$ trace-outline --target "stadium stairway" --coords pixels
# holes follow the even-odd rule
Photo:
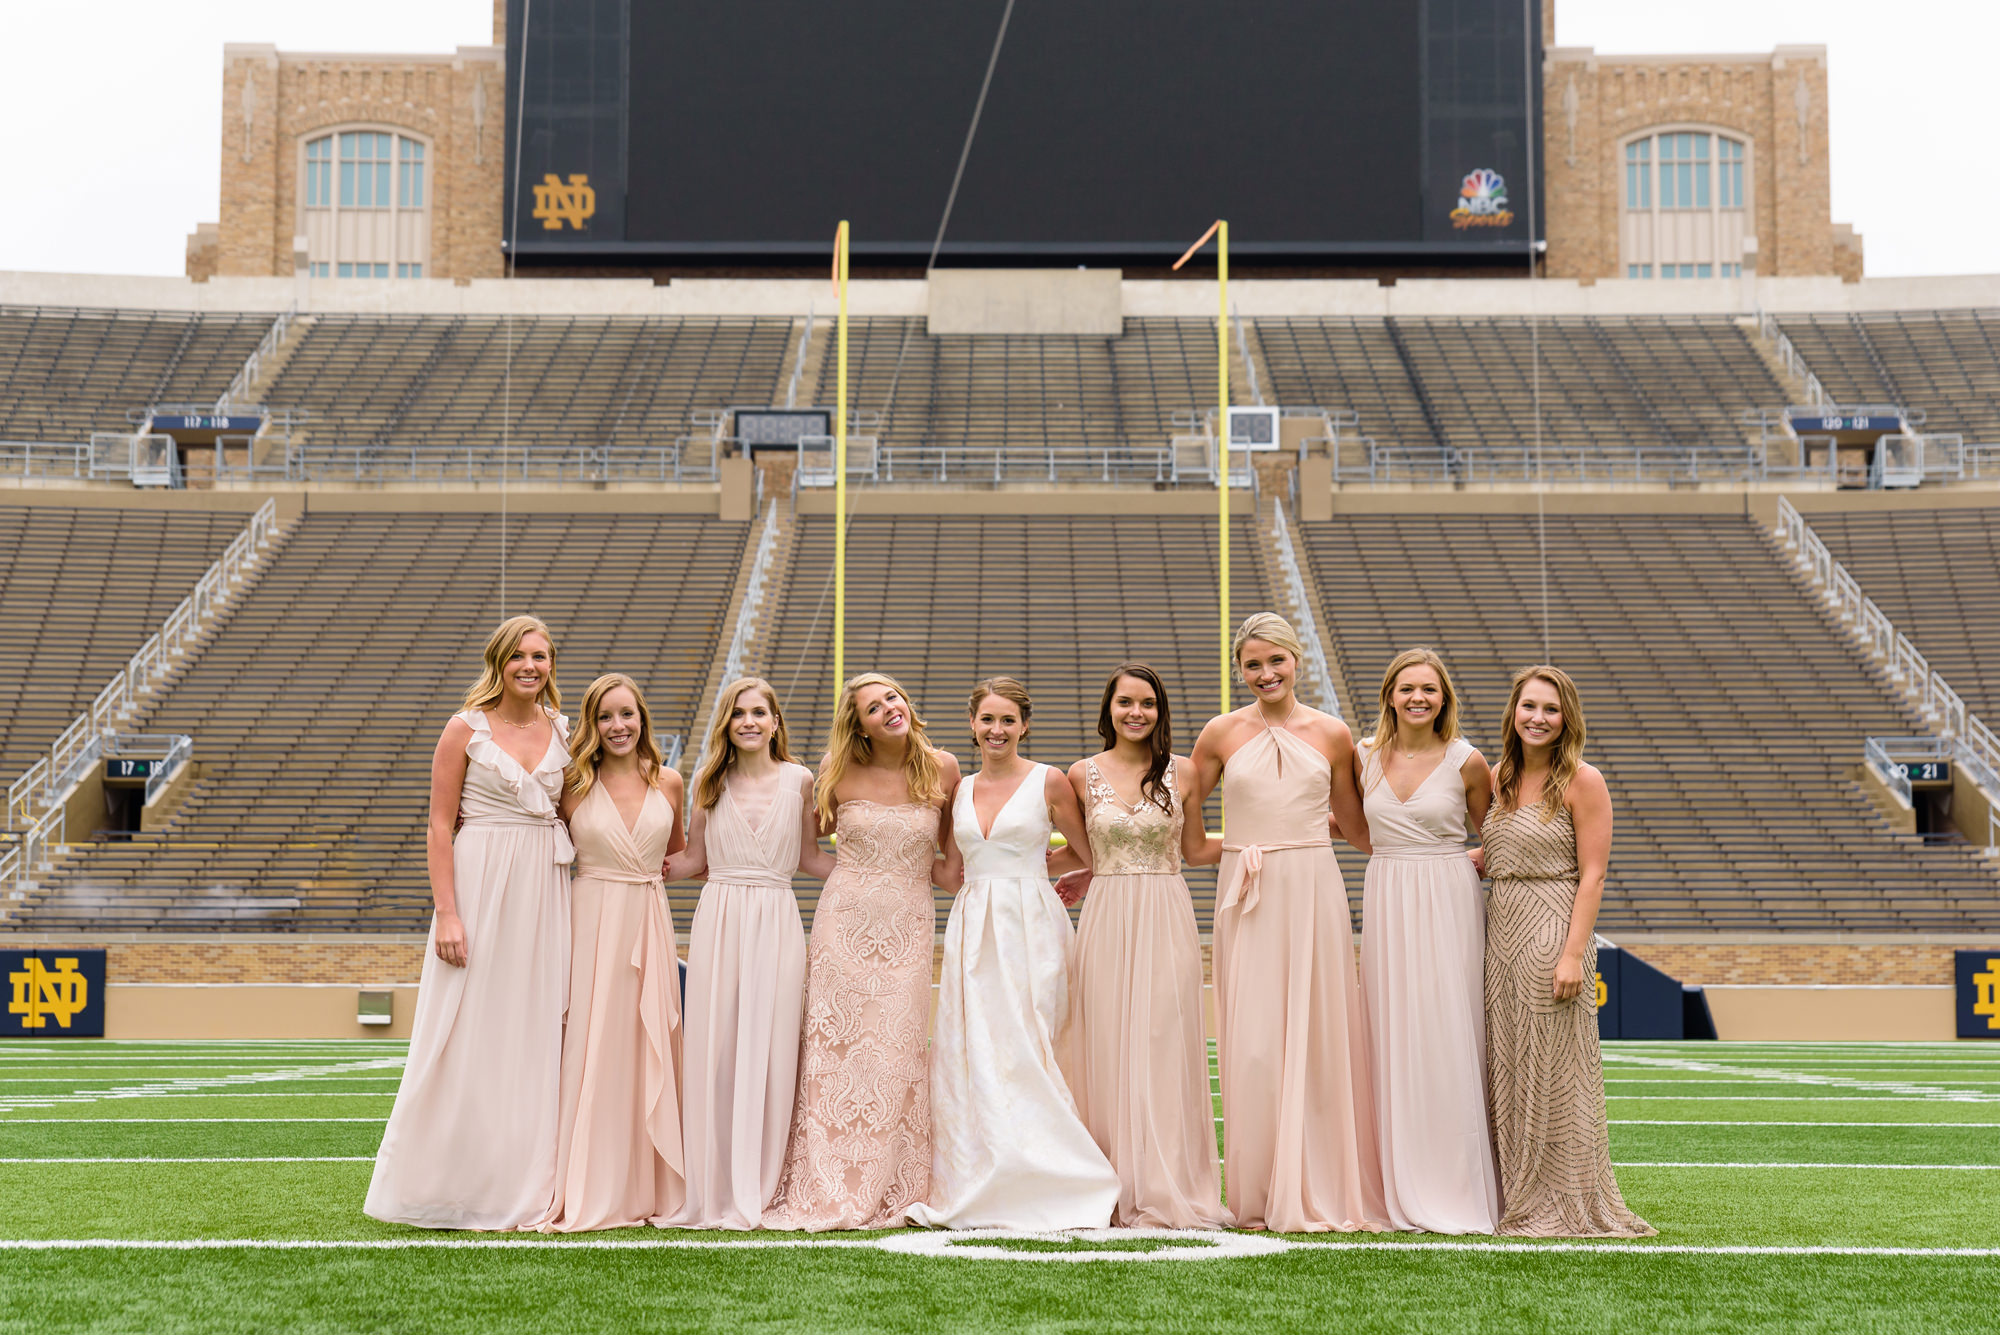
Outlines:
[[[80,843],[9,923],[32,930],[178,928],[422,930],[431,912],[423,842],[430,758],[438,732],[477,673],[483,641],[499,618],[496,571],[501,526],[495,513],[350,512],[316,507],[297,521],[288,542],[197,657],[162,691],[135,726],[148,731],[192,733],[199,772],[181,808],[163,829],[113,842]],[[649,511],[515,514],[508,521],[508,611],[533,610],[550,622],[557,636],[559,677],[573,712],[589,680],[603,670],[630,671],[646,688],[659,731],[687,732],[742,555],[746,524]]]
[[[1617,809],[1617,832],[1601,921],[1605,929],[1963,930],[1991,923],[2000,879],[1966,847],[1934,846],[1892,831],[1854,779],[1864,736],[1922,731],[1900,691],[1850,645],[1765,532],[1742,514],[1548,514],[1552,657],[1577,679],[1590,725],[1589,758],[1604,770]],[[1380,512],[1299,525],[1347,673],[1344,685],[1364,736],[1373,720],[1381,666],[1401,649],[1427,643],[1444,653],[1460,693],[1465,732],[1496,763],[1511,671],[1543,658],[1535,515],[1510,513],[1430,514]],[[1352,890],[1359,886],[1360,858],[1343,851]]]

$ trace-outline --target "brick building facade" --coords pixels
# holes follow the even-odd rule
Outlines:
[[[1826,58],[1823,46],[1782,46],[1768,54],[1618,57],[1555,44],[1555,0],[1543,0],[1544,165],[1548,276],[1581,279],[1828,275],[1862,276],[1862,240],[1830,217]],[[470,278],[502,274],[505,0],[494,0],[493,46],[459,48],[451,55],[373,56],[281,53],[269,45],[231,45],[225,49],[220,222],[203,224],[188,238],[188,275],[290,275],[303,266],[311,276]]]

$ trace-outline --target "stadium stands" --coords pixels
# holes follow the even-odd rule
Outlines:
[[[1273,402],[1352,410],[1360,416],[1359,433],[1384,444],[1477,450],[1520,447],[1534,432],[1532,364],[1539,353],[1544,441],[1553,447],[1741,445],[1745,437],[1739,414],[1782,404],[1786,394],[1745,331],[1730,317],[1632,317],[1617,318],[1550,317],[1531,325],[1525,318],[1325,319],[1258,320],[1255,328]]]
[[[1812,529],[1895,625],[1989,727],[2000,718],[2000,575],[2000,512],[1990,509],[1917,510],[1817,511],[1806,517]]]
[[[855,409],[880,415],[882,444],[952,449],[1098,447],[1159,449],[1167,445],[1173,413],[1197,410],[1214,401],[1216,351],[1213,321],[1128,318],[1122,337],[928,335],[921,319],[876,318],[851,322],[849,341],[849,403]],[[836,358],[828,354],[822,365],[815,403],[835,403]]]
[[[770,403],[782,382],[792,322],[783,318],[654,319],[597,317],[500,317],[318,315],[263,395],[275,407],[307,410],[312,444],[365,449],[481,445],[499,440],[505,405],[512,439],[522,444],[599,446],[659,442],[688,434],[690,410]],[[511,381],[505,351],[512,338]]]
[[[131,430],[128,412],[167,402],[212,403],[224,392],[272,323],[269,315],[0,307],[0,439],[60,442],[86,440],[92,431]]]
[[[87,509],[28,504],[28,497],[17,492],[0,505],[0,625],[6,626],[8,669],[0,674],[0,783],[10,782],[32,763],[151,635],[246,523],[240,512]]]
[[[430,759],[439,730],[476,674],[481,646],[499,616],[499,520],[495,514],[373,514],[315,511],[299,520],[281,551],[214,633],[206,649],[138,725],[147,731],[192,733],[201,770],[189,798],[166,830],[84,847],[24,909],[32,927],[181,925],[301,928],[354,925],[421,930],[430,912],[423,839]],[[591,677],[611,668],[630,672],[646,686],[658,730],[684,733],[691,726],[741,556],[746,526],[693,516],[641,514],[516,515],[509,521],[508,610],[535,610],[559,637],[559,677],[573,711]]]
[[[1968,442],[2000,442],[2000,311],[1954,310],[1795,315],[1779,316],[1780,326],[1831,397],[1839,403],[1891,403],[1924,413],[1926,431],[1962,433]]]
[[[1219,685],[1215,522],[1194,516],[858,515],[849,527],[847,671],[886,670],[908,688],[934,743],[959,755],[968,770],[976,767],[964,715],[966,693],[980,677],[1004,674],[1023,679],[1037,702],[1026,754],[1061,767],[1098,750],[1096,712],[1105,672],[1127,658],[1147,661],[1161,671],[1175,716],[1174,747],[1184,755],[1216,707]],[[765,615],[769,626],[761,669],[783,696],[794,749],[810,764],[823,753],[831,717],[830,599],[822,573],[832,568],[833,520],[810,515],[801,518],[793,570]],[[1253,522],[1237,516],[1232,532],[1233,605],[1243,613],[1270,605],[1271,590],[1257,559]],[[1204,925],[1212,902],[1213,874],[1189,874]],[[809,913],[817,890],[801,888],[801,906]]]
[[[1917,836],[1895,834],[1852,779],[1866,735],[1921,731],[1896,690],[1839,636],[1762,533],[1740,515],[1548,515],[1552,656],[1577,678],[1591,724],[1589,754],[1610,783],[1619,823],[1601,923],[1605,929],[1965,929],[1990,922],[1998,881],[1965,846],[1924,846]],[[1385,514],[1298,525],[1347,674],[1343,699],[1367,702],[1360,731],[1372,720],[1380,667],[1402,648],[1429,643],[1444,651],[1463,699],[1465,729],[1494,762],[1511,671],[1544,658],[1538,614],[1540,581],[1534,516]],[[1344,855],[1357,885],[1360,860]]]

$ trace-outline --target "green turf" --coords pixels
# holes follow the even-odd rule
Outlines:
[[[359,1213],[395,1072],[354,1067],[396,1057],[396,1044],[124,1044],[39,1042],[0,1048],[0,1159],[147,1161],[0,1163],[0,1331],[542,1331],[718,1329],[752,1331],[1300,1331],[1355,1330],[1986,1331],[2000,1310],[2000,1256],[1952,1256],[1942,1250],[2000,1246],[2000,1046],[1607,1044],[1613,1158],[1629,1203],[1662,1230],[1658,1239],[1567,1248],[1417,1236],[1300,1238],[1282,1254],[1195,1259],[1206,1245],[1155,1241],[1007,1242],[1020,1261],[914,1255],[881,1250],[876,1235],[708,1235],[639,1229],[586,1238],[436,1234],[379,1224]],[[420,1242],[392,1248],[121,1250],[113,1241]],[[1679,1253],[1675,1248],[1926,1248],[1918,1255]],[[1081,1248],[1133,1258],[1071,1265],[1031,1259]],[[61,1250],[17,1250],[5,1242],[58,1239],[95,1243]],[[786,1240],[854,1246],[744,1246]],[[675,1241],[725,1244],[691,1251]]]

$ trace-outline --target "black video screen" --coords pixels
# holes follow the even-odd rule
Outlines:
[[[1232,253],[1247,259],[1434,252],[1526,242],[1530,70],[1540,68],[1539,36],[1518,0],[1016,0],[941,248],[942,263],[1169,260],[1219,216],[1231,219]],[[521,247],[790,261],[827,254],[836,220],[852,221],[855,256],[922,261],[934,244],[1007,0],[728,0],[536,0],[530,40]],[[587,223],[527,226],[535,183],[581,171],[587,158],[600,209]],[[603,40],[624,19],[624,69],[615,71]],[[589,69],[565,79],[562,63],[588,58]]]

